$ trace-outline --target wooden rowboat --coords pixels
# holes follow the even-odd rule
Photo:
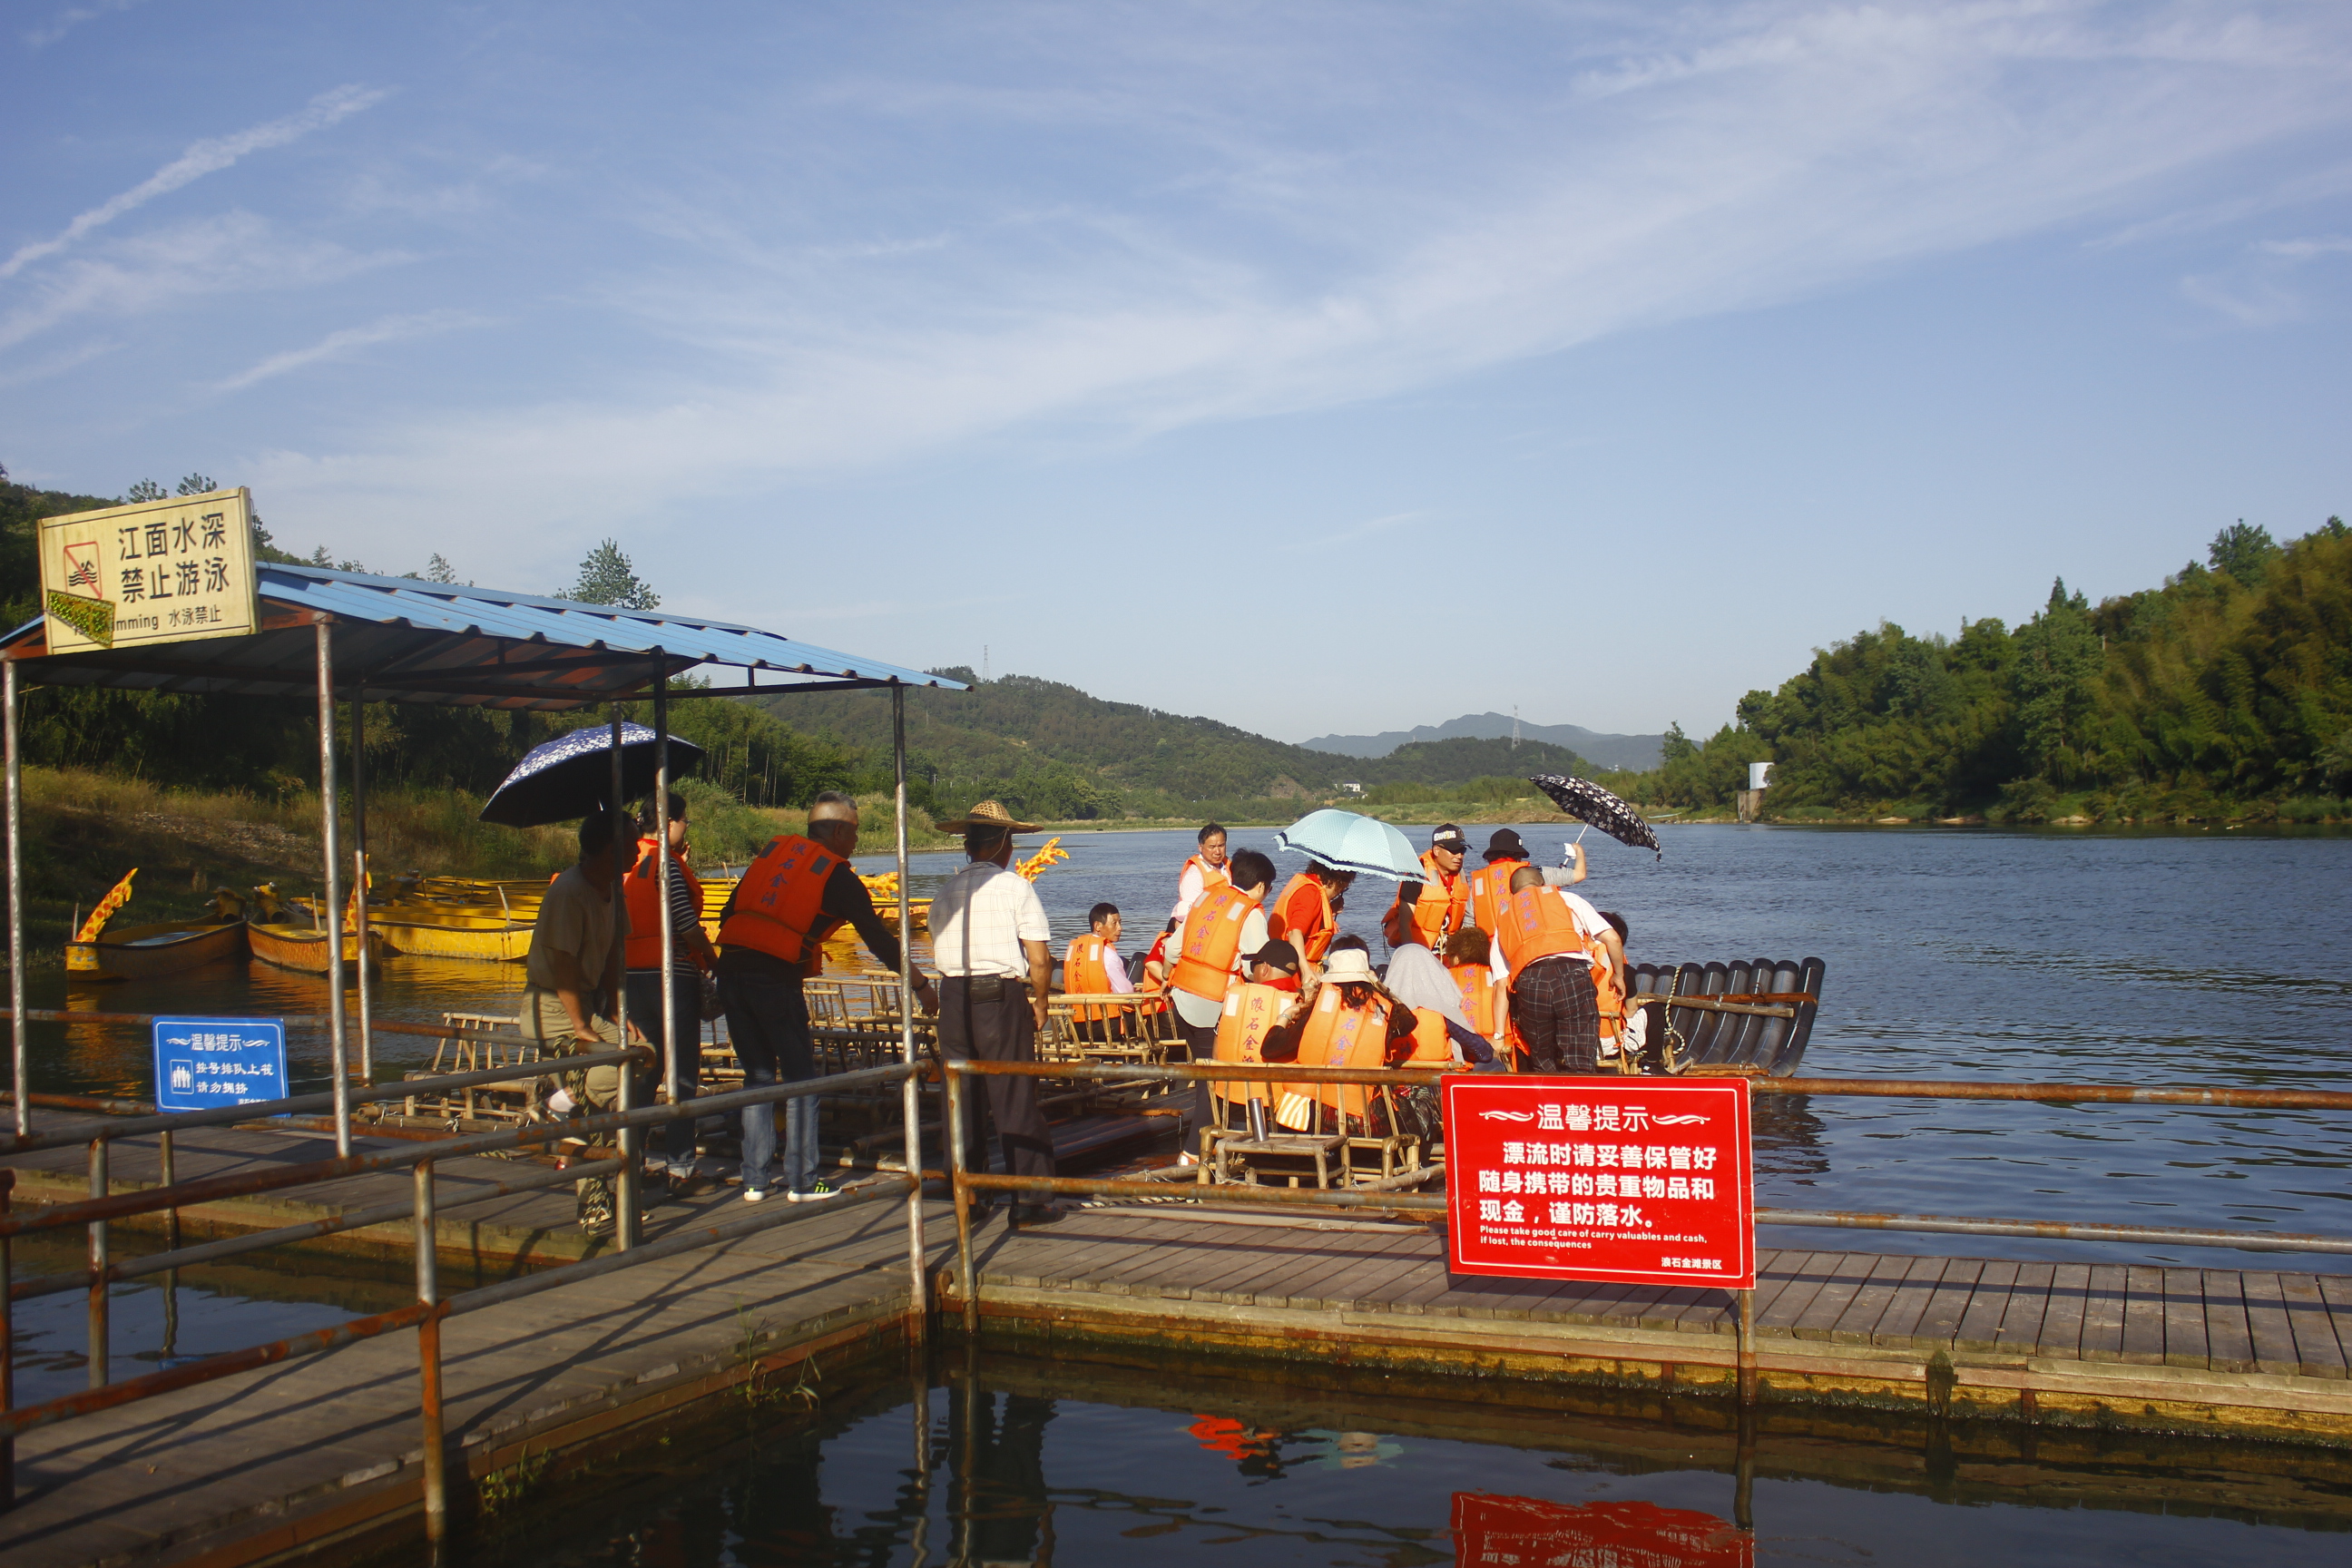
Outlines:
[[[253,956],[278,967],[324,975],[329,966],[328,934],[307,925],[255,922],[247,926],[247,938]],[[357,963],[360,945],[355,932],[346,931],[342,939],[343,959],[347,974]],[[369,934],[370,956],[381,957],[384,944],[382,933],[372,929]]]
[[[521,962],[528,954],[533,925],[488,918],[429,914],[405,905],[383,912],[369,911],[369,930],[394,953],[487,962]]]
[[[143,979],[177,973],[207,963],[244,958],[247,950],[247,923],[241,920],[229,921],[184,922],[108,928],[93,942],[68,942],[64,952],[68,974],[78,980],[117,980]]]

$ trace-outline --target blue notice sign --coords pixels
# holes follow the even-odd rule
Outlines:
[[[160,1111],[188,1111],[282,1099],[287,1096],[285,1032],[282,1022],[245,1018],[157,1018],[153,1026],[155,1104]]]

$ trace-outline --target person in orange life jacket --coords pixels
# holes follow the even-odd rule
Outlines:
[[[1280,1022],[1297,1004],[1300,990],[1299,958],[1289,942],[1269,940],[1249,959],[1246,983],[1228,992],[1212,1052],[1217,1061],[1258,1061],[1257,1046],[1269,1027]],[[1234,1082],[1212,1085],[1212,1099],[1225,1103],[1218,1109],[1219,1125],[1227,1125],[1233,1102],[1243,1103],[1251,1135],[1261,1140],[1270,1133],[1266,1109],[1276,1085]]]
[[[1500,929],[1493,939],[1495,972],[1507,982],[1508,1018],[1523,1043],[1522,1069],[1538,1072],[1591,1073],[1596,1070],[1601,1026],[1597,994],[1591,973],[1595,952],[1607,953],[1599,935],[1610,930],[1591,906],[1577,895],[1546,885],[1539,868],[1522,865],[1513,873]]]
[[[1499,910],[1508,900],[1508,882],[1513,872],[1530,858],[1517,832],[1505,827],[1493,833],[1484,857],[1486,864],[1469,876],[1465,922],[1495,934]],[[1544,885],[1563,888],[1581,883],[1587,876],[1586,858],[1580,844],[1565,845],[1563,867],[1539,868]]]
[[[961,817],[938,824],[940,830],[961,834],[968,864],[946,880],[934,897],[930,918],[934,957],[943,973],[938,1041],[941,1056],[950,1061],[1027,1062],[1035,1060],[1034,1038],[1045,1025],[1052,967],[1047,919],[1034,886],[1008,869],[1016,833],[1034,831],[1034,825],[1016,821],[994,800],[982,800]],[[985,1172],[989,1163],[982,1112],[993,1123],[1006,1174],[1051,1178],[1055,1173],[1052,1137],[1039,1101],[1037,1079],[986,1074],[966,1079],[961,1135],[967,1168]],[[1007,1220],[1014,1229],[1060,1218],[1048,1197],[1016,1194]]]
[[[1468,841],[1456,825],[1444,824],[1433,832],[1430,847],[1420,858],[1428,879],[1402,883],[1383,919],[1382,931],[1391,949],[1413,942],[1434,950],[1465,923],[1470,880],[1463,872]]]
[[[1601,910],[1597,913],[1609,929],[1601,941],[1610,961],[1605,967],[1597,963],[1593,970],[1600,1014],[1601,1037],[1600,1058],[1605,1066],[1615,1061],[1621,1051],[1631,1051],[1638,1059],[1644,1028],[1643,1021],[1630,1015],[1624,1004],[1631,990],[1630,974],[1624,949],[1630,929],[1623,917],[1615,911]]]
[[[1318,977],[1303,993],[1300,1005],[1267,1034],[1261,1047],[1261,1059],[1268,1063],[1307,1066],[1398,1067],[1414,1056],[1419,1020],[1412,1007],[1393,996],[1371,971],[1369,953],[1356,937],[1336,940]],[[1363,1134],[1373,1127],[1370,1089],[1334,1083],[1283,1086],[1284,1126],[1299,1127],[1297,1110],[1315,1100],[1314,1131]]]
[[[1357,875],[1313,861],[1307,871],[1295,875],[1267,912],[1267,931],[1272,938],[1291,942],[1300,952],[1307,977],[1311,980],[1337,934],[1337,918],[1344,907],[1344,896]]]
[[[661,916],[659,868],[650,831],[637,838],[635,862],[623,888],[630,931],[625,945],[625,984],[630,1018],[649,1037],[659,1042],[664,1054],[656,1070],[662,1082],[668,1082],[672,1049],[676,1051],[677,1081],[682,1099],[697,1094],[700,1070],[700,974],[716,964],[717,955],[700,922],[701,886],[687,865],[687,801],[674,792],[668,797],[668,843],[672,868],[668,921],[673,934],[670,984],[678,1034],[675,1047],[662,1038]],[[696,1175],[695,1121],[682,1118],[663,1124],[661,1152],[673,1196],[698,1196],[716,1184]],[[641,825],[649,830],[655,818],[649,807],[640,816]]]
[[[1465,1015],[1471,1027],[1499,1050],[1505,1038],[1503,1009],[1504,993],[1496,982],[1491,966],[1492,948],[1488,934],[1474,925],[1459,930],[1447,939],[1441,958],[1460,995]]]
[[[1179,920],[1206,889],[1230,880],[1227,848],[1228,834],[1223,826],[1213,821],[1202,826],[1197,837],[1198,853],[1188,858],[1181,871],[1178,897],[1171,911],[1171,920]]]
[[[1065,994],[1081,995],[1131,994],[1135,989],[1117,948],[1124,925],[1118,906],[1106,902],[1097,903],[1089,912],[1090,934],[1074,938],[1064,953],[1062,988]],[[1085,1038],[1108,1039],[1120,1011],[1108,1006],[1074,1006],[1073,1020]]]
[[[820,972],[823,941],[844,923],[851,925],[881,966],[895,971],[902,961],[898,936],[881,919],[850,861],[857,847],[859,822],[856,803],[845,795],[829,791],[818,795],[809,808],[806,836],[784,836],[773,840],[750,866],[721,911],[717,970],[720,1000],[748,1088],[778,1081],[802,1081],[817,1077],[803,980]],[[784,1101],[786,1136],[781,1182],[788,1202],[833,1197],[837,1189],[816,1179],[818,1098],[812,1096]],[[755,1203],[771,1196],[775,1136],[774,1106],[764,1102],[743,1108],[743,1199]],[[936,1009],[936,995],[927,976],[916,970],[913,987],[925,1010]]]
[[[1275,879],[1274,864],[1263,852],[1244,849],[1234,854],[1229,863],[1230,883],[1204,891],[1166,941],[1165,952],[1176,955],[1170,967],[1169,994],[1191,1061],[1213,1059],[1215,1034],[1222,1017],[1225,993],[1244,971],[1244,958],[1264,947],[1271,935],[1262,903]],[[1210,1113],[1205,1084],[1201,1084],[1192,1100],[1192,1126],[1198,1126]]]

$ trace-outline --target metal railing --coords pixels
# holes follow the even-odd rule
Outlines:
[[[441,1539],[446,1531],[447,1502],[439,1332],[445,1319],[878,1198],[919,1196],[919,1173],[881,1178],[817,1209],[783,1205],[723,1222],[698,1224],[648,1242],[631,1235],[635,1204],[622,1204],[614,1254],[561,1265],[444,1299],[437,1283],[436,1164],[449,1160],[615,1132],[622,1147],[615,1157],[519,1175],[467,1194],[463,1205],[608,1173],[625,1195],[637,1183],[636,1133],[646,1126],[910,1079],[919,1068],[901,1062],[845,1075],[768,1085],[642,1108],[630,1105],[634,1065],[651,1061],[652,1052],[641,1047],[551,1059],[551,1069],[567,1072],[595,1065],[620,1065],[621,1109],[604,1113],[433,1142],[378,1153],[344,1155],[256,1173],[173,1182],[167,1143],[172,1131],[226,1124],[333,1098],[313,1096],[196,1112],[124,1119],[0,1145],[0,1154],[91,1142],[93,1175],[90,1198],[24,1214],[8,1209],[16,1172],[0,1167],[0,1509],[14,1505],[14,1438],[26,1431],[413,1326],[418,1330],[424,1490],[428,1537]],[[107,1382],[105,1296],[110,1283],[404,1216],[414,1216],[417,1302],[403,1308],[118,1383]],[[280,1229],[181,1247],[117,1265],[107,1258],[103,1227],[112,1220],[389,1171],[410,1168],[415,1187],[410,1197]],[[86,1287],[91,1291],[90,1388],[20,1409],[13,1405],[12,1302]],[[17,1235],[79,1226],[94,1237],[86,1269],[17,1282],[11,1276],[10,1242]],[[163,1184],[132,1193],[107,1194],[105,1148],[114,1139],[152,1131],[163,1140]],[[509,1068],[432,1079],[435,1088],[516,1077]],[[346,1103],[404,1096],[425,1079],[354,1094]],[[914,1231],[914,1279],[921,1279],[920,1231]]]
[[[968,1333],[978,1331],[980,1293],[971,1248],[971,1202],[975,1193],[1002,1193],[1184,1202],[1213,1207],[1331,1208],[1443,1214],[1449,1199],[1361,1187],[1338,1190],[993,1174],[971,1169],[964,1142],[965,1080],[974,1077],[1010,1076],[1061,1079],[1249,1082],[1434,1088],[1453,1068],[1360,1069],[1214,1063],[1160,1066],[953,1060],[946,1063],[950,1167],[957,1224],[959,1291]],[[2115,1104],[2352,1110],[2352,1092],[1923,1080],[1748,1079],[1752,1093],[2022,1101],[2063,1104]],[[2337,1255],[2352,1254],[2352,1237],[2269,1232],[1759,1207],[1752,1212],[1755,1224],[2207,1247]],[[1738,1388],[1743,1402],[1755,1398],[1756,1378],[1753,1291],[1737,1290]]]

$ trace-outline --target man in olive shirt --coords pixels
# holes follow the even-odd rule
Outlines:
[[[578,831],[580,861],[554,879],[542,900],[527,958],[522,1026],[550,1058],[607,1051],[623,1043],[615,1018],[627,925],[625,910],[615,907],[614,892],[623,854],[633,851],[638,826],[626,813],[602,813],[583,819]],[[582,1104],[601,1111],[614,1108],[619,1098],[620,1068],[609,1065],[562,1074],[562,1086],[546,1100],[546,1110],[562,1117]],[[581,1184],[578,1218],[583,1227],[600,1235],[612,1224],[610,1183],[601,1178]]]

